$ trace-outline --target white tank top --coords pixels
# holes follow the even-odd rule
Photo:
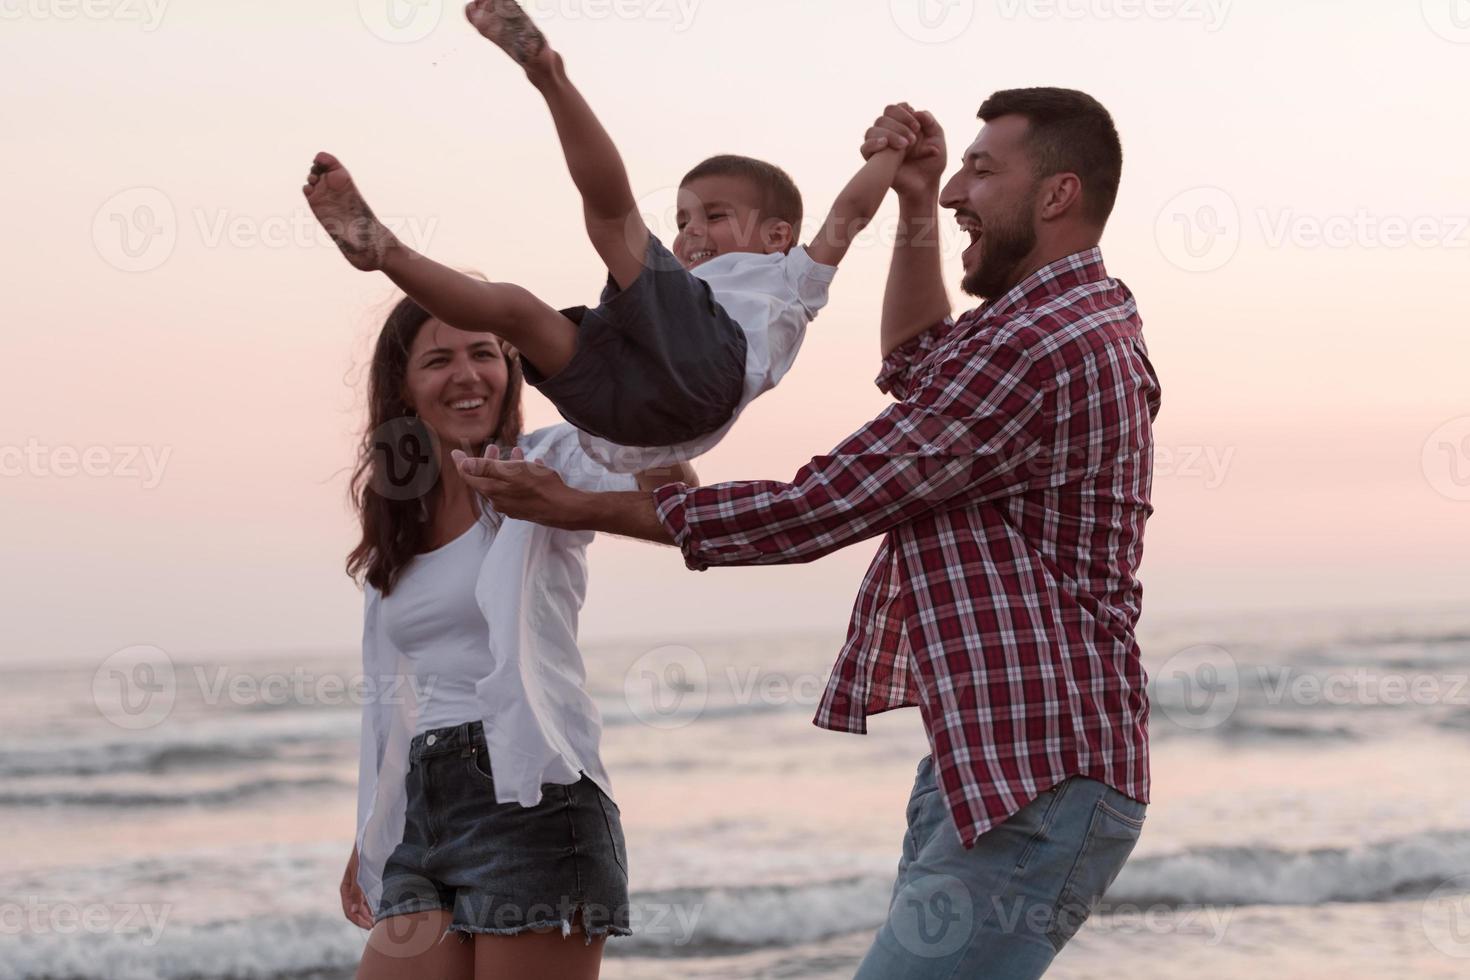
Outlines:
[[[483,516],[458,538],[434,550],[418,555],[405,567],[391,593],[382,600],[383,627],[394,644],[413,664],[421,710],[415,734],[480,719],[483,712],[476,695],[475,683],[490,671],[488,624],[475,596],[476,582],[485,557],[494,539],[494,529]]]

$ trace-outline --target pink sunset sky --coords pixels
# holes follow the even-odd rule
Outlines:
[[[1468,339],[1470,6],[1461,1],[927,0],[542,0],[529,5],[615,137],[656,231],[669,223],[678,178],[703,156],[730,151],[768,158],[791,171],[816,216],[857,166],[863,131],[890,101],[907,100],[940,118],[955,159],[977,132],[976,107],[994,89],[1027,85],[1081,87],[1112,109],[1126,149],[1123,189],[1102,248],[1110,269],[1137,294],[1164,397],[1144,567],[1145,620],[1257,610],[1446,605],[1470,597],[1470,343]],[[223,4],[209,0],[0,0],[0,68],[8,85],[0,134],[6,311],[0,438],[6,636],[0,658],[101,657],[139,643],[178,653],[356,645],[361,595],[341,570],[356,533],[344,490],[362,410],[367,350],[395,294],[384,278],[352,272],[316,228],[298,190],[313,153],[327,148],[348,163],[377,213],[438,259],[528,286],[557,306],[593,300],[603,279],[544,107],[511,63],[467,27],[458,4],[400,0]],[[687,572],[675,550],[604,538],[595,543],[583,639],[647,636],[665,642],[718,632],[842,631],[874,541],[809,566]],[[788,477],[883,408],[877,388],[878,317],[895,206],[891,200],[844,264],[791,374],[697,467],[704,481]],[[959,292],[958,232],[946,227],[946,273],[957,312],[976,302]],[[533,427],[561,420],[534,392],[526,404]]]

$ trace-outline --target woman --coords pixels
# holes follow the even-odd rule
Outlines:
[[[462,481],[449,456],[455,448],[481,455],[490,444],[540,459],[573,484],[589,489],[655,488],[663,480],[613,475],[582,454],[576,430],[564,424],[521,434],[521,372],[516,353],[495,336],[450,328],[406,298],[390,314],[376,344],[369,382],[370,416],[352,486],[363,537],[346,562],[349,574],[364,582],[364,707],[356,842],[340,888],[348,919],[372,930],[357,973],[359,980],[395,978],[596,978],[607,935],[630,935],[625,851],[618,811],[599,755],[600,715],[586,691],[575,626],[586,587],[586,532],[566,532],[501,518]],[[682,467],[675,478],[693,481]]]

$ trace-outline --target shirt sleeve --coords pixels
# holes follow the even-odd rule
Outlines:
[[[762,393],[778,384],[790,369],[804,341],[808,325],[827,303],[830,285],[837,270],[835,266],[822,265],[813,261],[803,246],[796,246],[786,256],[781,268],[786,287],[770,294],[770,310],[758,334],[753,336],[749,324],[745,325],[748,343],[752,344],[752,362],[763,375],[759,388]]]
[[[813,260],[805,247],[798,245],[791,249],[784,264],[785,275],[808,319],[815,318],[817,314],[827,303],[831,284],[837,271],[837,267],[818,263]]]
[[[917,369],[942,343],[955,328],[956,322],[949,316],[894,349],[884,359],[875,383],[882,392],[891,394],[900,399],[906,397]]]
[[[936,369],[935,376],[912,398],[893,405],[827,455],[815,457],[788,483],[769,481],[729,483],[697,488],[674,483],[655,492],[658,516],[694,570],[711,566],[807,562],[937,509],[983,502],[1076,478],[1082,470],[1104,466],[1108,450],[1087,425],[1092,410],[1060,391],[1056,369],[1036,363],[1027,352],[1005,344],[961,343]]]

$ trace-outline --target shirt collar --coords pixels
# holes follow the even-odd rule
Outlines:
[[[1100,248],[1095,247],[1060,258],[1038,269],[1002,296],[989,301],[966,315],[965,319],[1008,315],[1038,305],[1047,299],[1077,287],[1108,278]]]

